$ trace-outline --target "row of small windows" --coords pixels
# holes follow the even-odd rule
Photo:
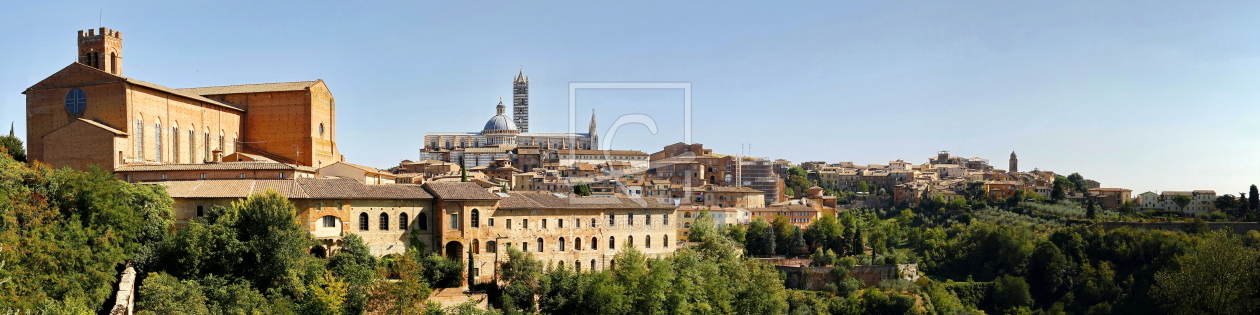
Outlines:
[[[138,114],[138,119],[134,122],[135,144],[135,155],[138,160],[145,156],[145,150],[146,126],[143,122],[143,116]],[[153,126],[153,139],[156,151],[154,153],[155,161],[162,162],[168,160],[163,158],[163,146],[164,142],[161,122],[156,122]],[[171,128],[171,148],[172,156],[169,160],[175,163],[181,163],[180,131],[178,125]],[[194,130],[195,125],[187,130],[188,150],[188,163],[197,163],[197,135]],[[203,151],[202,156],[209,160],[212,150],[212,139],[208,127],[201,140]],[[222,151],[226,149],[226,137],[224,131],[220,130],[217,146],[217,150]],[[233,138],[232,143],[236,146],[240,145],[237,139]],[[234,147],[234,151],[239,151],[239,147]]]
[[[481,222],[479,209],[474,209],[470,211],[470,227],[475,228],[480,228]],[[449,229],[459,229],[459,219],[458,214],[450,214],[449,223]],[[608,226],[611,227],[615,226],[616,219],[615,214],[608,214]],[[626,214],[627,220],[629,226],[634,226],[636,214]],[[643,214],[645,225],[652,226],[651,215]],[[529,228],[529,219],[521,219],[520,224],[521,229]],[[556,219],[556,228],[565,228],[565,219]],[[582,219],[573,219],[574,224],[573,228],[582,229]],[[541,219],[540,224],[540,228],[549,228],[549,219]],[[662,223],[667,226],[669,225],[669,214],[662,214]],[[510,229],[516,227],[513,223],[513,219],[506,219],[506,227]],[[495,218],[488,218],[487,222],[488,226],[495,227]],[[596,219],[592,218],[589,223],[592,228],[596,227],[598,223]]]
[[[561,237],[557,240],[558,251],[565,251],[570,250],[568,247],[568,239]],[[544,251],[546,245],[543,238],[537,238],[534,244],[535,250],[540,253]],[[583,238],[573,238],[572,250],[584,250],[583,245]],[[488,253],[496,253],[498,249],[496,241],[488,241],[486,244],[486,249]],[[598,245],[599,239],[596,237],[590,237],[588,250],[598,250]],[[479,240],[473,240],[472,247],[473,254],[481,254]],[[616,240],[615,236],[610,236],[608,242],[608,250],[616,250]],[[661,241],[661,246],[665,248],[669,248],[669,235],[663,235]],[[530,251],[531,246],[531,242],[520,242],[521,251]],[[650,235],[646,235],[644,242],[645,248],[652,248],[652,240]],[[634,245],[634,240],[633,236],[628,236],[627,241]],[[506,246],[512,246],[513,243],[508,242]]]
[[[390,230],[391,222],[389,213],[380,213],[378,216],[378,226],[377,230],[385,231]],[[397,219],[397,229],[405,231],[409,229],[411,223],[407,213],[400,213]],[[368,231],[371,224],[368,213],[360,213],[358,222],[360,231]],[[427,214],[423,213],[418,214],[414,223],[419,230],[428,230]],[[326,216],[324,222],[324,227],[335,227],[335,217],[331,216]]]

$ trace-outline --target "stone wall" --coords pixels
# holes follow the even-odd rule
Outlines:
[[[1093,225],[1096,227],[1100,227],[1107,231],[1122,227],[1128,227],[1144,229],[1153,229],[1175,231],[1183,231],[1187,223],[1177,222],[1173,223],[1157,222],[1104,222]],[[1208,226],[1213,230],[1228,228],[1233,230],[1236,233],[1243,234],[1250,230],[1255,230],[1260,231],[1260,223],[1256,222],[1207,222]]]

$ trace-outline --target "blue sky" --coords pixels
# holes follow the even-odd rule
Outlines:
[[[25,98],[19,92],[74,60],[75,31],[97,27],[101,10],[105,26],[124,32],[125,74],[172,88],[325,79],[338,101],[338,145],[349,161],[384,168],[416,157],[424,132],[478,130],[492,114],[500,96],[510,103],[512,78],[522,66],[531,79],[532,131],[567,131],[569,82],[691,82],[693,86],[693,140],[722,153],[739,154],[741,143],[752,143],[752,155],[793,160],[855,161],[866,165],[900,159],[920,164],[939,150],[986,158],[1002,169],[1012,149],[1021,156],[1021,169],[1041,168],[1062,173],[1079,172],[1108,186],[1145,191],[1208,189],[1235,194],[1260,179],[1260,31],[1260,3],[1252,1],[1059,1],[1039,3],[1004,1],[835,1],[811,3],[631,2],[432,2],[376,3],[311,1],[282,3],[252,1],[145,2],[131,1],[29,1],[5,4],[0,17],[0,120],[23,123]],[[659,91],[579,91],[578,130],[584,130],[592,108],[605,128],[622,113],[653,116],[661,130],[654,135],[638,125],[619,130],[613,148],[653,151],[682,139],[681,92]]]

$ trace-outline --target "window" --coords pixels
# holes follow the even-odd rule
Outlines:
[[[634,215],[632,214],[627,214],[627,218],[628,226],[634,226]]]
[[[564,228],[564,219],[558,219],[557,222],[557,228]]]
[[[575,260],[574,265],[576,273],[581,271],[581,265],[580,260]]]
[[[597,247],[598,240],[596,237],[592,237],[590,242],[590,246],[591,250],[595,250],[599,249]]]
[[[237,178],[244,179],[246,178],[246,174],[244,173],[240,173]]]
[[[474,239],[472,245],[472,250],[473,254],[480,254],[480,251],[479,240]]]
[[[529,220],[527,219],[522,219],[522,224],[521,228],[523,229],[527,229],[529,228],[528,223]]]
[[[172,159],[173,163],[179,163],[180,155],[180,145],[179,138],[180,140],[178,126],[174,126],[171,131],[172,145]]]
[[[203,206],[199,206],[201,205],[197,206],[196,207],[196,215],[199,217],[204,215]]]
[[[416,220],[416,225],[418,226],[420,230],[426,230],[428,229],[427,218],[427,214],[423,213],[419,213]]]
[[[528,252],[529,250],[529,246],[528,248],[529,243],[527,242],[522,242],[521,245],[522,249],[520,249],[524,252]]]
[[[560,237],[558,242],[559,248],[558,246],[559,251],[565,251],[566,241],[563,237]]]
[[[547,225],[548,220],[546,219],[542,219],[541,224],[541,228],[545,228],[544,229],[548,227],[548,223]]]
[[[497,251],[497,243],[494,241],[488,241],[486,244],[487,252],[490,253],[496,253]]]
[[[65,110],[70,114],[74,116],[82,114],[86,107],[86,94],[81,90],[76,88],[69,91],[64,100],[65,106]]]
[[[323,227],[336,227],[336,217],[332,216],[324,216],[323,219]]]
[[[614,236],[610,236],[609,239],[609,244],[608,248],[611,249],[615,249],[615,238]]]
[[[663,224],[667,226],[669,225],[669,214],[664,214],[663,217]]]
[[[457,214],[449,214],[449,229],[459,229],[460,224],[459,219],[459,215]]]
[[[160,121],[155,124],[155,160],[159,163],[163,162],[162,155],[162,130]]]
[[[162,180],[166,180],[167,178],[167,174],[161,174],[161,178]]]
[[[670,247],[669,246],[669,239],[668,235],[663,235],[663,246],[666,248]]]
[[[479,228],[479,210],[474,208],[471,212],[471,216],[470,227],[475,228]]]
[[[369,226],[368,223],[368,215],[365,213],[361,213],[359,216],[359,230],[363,231],[367,231]]]
[[[591,267],[589,268],[593,271],[597,270],[596,269],[596,260],[592,259],[590,263]]]
[[[286,173],[282,172],[279,173],[279,178],[281,179],[285,179],[286,177]]]
[[[495,219],[493,218],[488,218],[488,224],[490,227],[494,227],[495,225]]]
[[[538,246],[537,252],[541,253],[544,249],[544,242],[542,238],[538,238],[536,242],[537,242],[537,248]]]
[[[648,236],[645,236],[645,248],[651,248],[651,242],[650,235],[646,235]]]
[[[582,250],[582,240],[580,237],[574,239],[574,250]]]
[[[136,143],[135,141],[135,158],[138,160],[143,160],[144,156],[143,144],[144,134],[143,116],[138,116],[135,122]]]
[[[506,228],[511,229],[512,227],[512,219],[506,219]]]
[[[322,123],[321,122],[318,126],[318,135],[322,137],[324,134],[325,129],[324,128],[324,124]]]
[[[611,227],[615,226],[615,215],[613,214],[609,214],[608,217],[609,223],[609,227]]]
[[[206,173],[200,173],[200,179],[204,180],[205,178],[206,180]]]
[[[691,223],[689,222],[685,222],[684,224],[684,228],[689,228],[691,227]]]
[[[401,213],[399,217],[399,229],[404,231],[408,230],[409,218],[408,214],[406,213]]]
[[[633,236],[627,236],[627,242],[633,247],[634,245]]]
[[[685,212],[684,214],[684,218],[690,218],[692,217],[690,212]]]
[[[596,225],[597,221],[595,218],[593,218],[589,221],[591,222],[590,226],[593,228],[594,228],[598,225]]]
[[[203,145],[204,156],[206,160],[212,160],[211,153],[211,138],[208,129],[204,134],[204,138]]]
[[[225,139],[223,131],[221,130],[219,137],[219,141],[218,148],[221,152],[222,151],[225,149]]]
[[[194,131],[191,128],[188,132],[188,146],[189,144],[188,150],[189,158],[188,163],[195,163],[196,159],[196,139]]]

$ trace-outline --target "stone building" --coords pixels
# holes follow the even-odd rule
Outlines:
[[[217,160],[218,156],[242,152],[263,156],[281,163],[316,167],[343,160],[335,144],[335,101],[323,80],[295,82],[175,89],[123,76],[122,32],[101,27],[97,30],[80,31],[78,39],[79,56],[76,61],[23,91],[27,99],[27,141],[29,157],[57,167],[70,167],[86,171],[92,164],[110,172],[126,165],[160,164],[194,164]]]
[[[1012,152],[1009,159],[1009,172],[1012,173],[1017,173],[1018,171],[1018,160],[1015,152],[1013,150]]]
[[[301,178],[297,179],[236,179],[205,181],[160,181],[152,183],[164,185],[175,201],[176,225],[183,226],[195,217],[205,215],[215,206],[230,206],[232,202],[266,190],[273,190],[288,198],[297,207],[299,220],[320,244],[310,249],[313,254],[326,255],[339,250],[343,237],[352,233],[362,236],[375,256],[404,253],[413,236],[425,244],[426,250],[466,262],[468,253],[474,255],[475,272],[480,282],[492,279],[495,262],[507,258],[499,252],[509,246],[531,252],[543,262],[586,270],[606,268],[615,254],[629,243],[652,258],[665,255],[676,250],[674,206],[654,198],[585,197],[548,193],[493,193],[472,182],[428,182],[422,185],[401,184],[369,185],[350,178]]]

